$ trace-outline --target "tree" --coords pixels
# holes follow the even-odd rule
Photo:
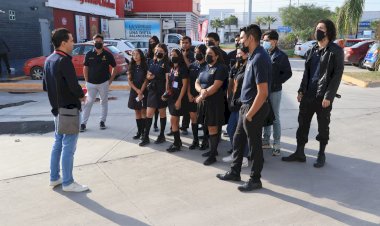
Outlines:
[[[264,17],[262,17],[258,16],[257,18],[256,16],[256,24],[260,26],[261,28],[261,25],[266,25],[266,23]]]
[[[266,16],[267,17],[263,17],[263,19],[266,25],[267,23],[268,25],[268,30],[272,29],[270,27],[270,25],[277,21],[277,18],[276,17]]]
[[[350,34],[355,33],[357,38],[357,36],[358,28],[360,19],[361,19],[363,13],[365,0],[346,0],[341,8],[340,8],[336,23],[337,23],[338,32],[342,34]]]
[[[376,21],[372,21],[371,24],[371,30],[372,28],[375,32],[375,38],[379,40],[380,40],[380,20],[374,20]]]
[[[328,8],[322,7],[318,7],[313,4],[305,4],[307,5],[302,5],[298,7],[288,6],[290,7],[280,8],[280,14],[284,25],[291,27],[293,31],[300,39],[304,40],[308,40],[312,37],[317,21],[323,18],[330,18],[334,15]]]
[[[212,28],[216,29],[216,33],[218,33],[218,28],[222,28],[224,27],[224,23],[223,22],[220,18],[217,18],[213,20],[212,19],[210,23]]]
[[[231,25],[235,25],[238,26],[238,18],[236,16],[232,15],[224,19],[224,23],[225,27],[226,25],[229,27],[228,42],[230,39],[231,29]]]

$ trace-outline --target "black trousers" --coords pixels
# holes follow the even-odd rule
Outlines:
[[[300,101],[298,120],[299,126],[297,130],[296,136],[297,140],[297,144],[303,145],[308,142],[308,136],[310,128],[311,121],[315,112],[317,116],[318,128],[318,134],[316,138],[320,143],[326,145],[329,139],[329,128],[331,112],[332,108],[332,103],[329,107],[325,108],[322,107],[322,97],[318,98],[309,98],[305,97]]]
[[[8,58],[8,54],[6,53],[4,54],[0,54],[0,74],[2,73],[2,62],[1,62],[3,59],[6,66],[7,70],[7,71],[10,75],[11,70],[10,72],[10,66]]]
[[[265,121],[269,112],[269,107],[266,101],[259,110],[254,116],[250,123],[246,118],[246,113],[250,110],[250,105],[246,104],[242,105],[239,112],[239,118],[236,130],[233,139],[233,161],[231,165],[232,171],[237,174],[240,174],[244,151],[248,139],[248,144],[251,156],[254,162],[252,166],[251,173],[251,178],[256,182],[260,181],[261,176],[261,172],[263,168],[263,160],[262,137],[262,129]]]

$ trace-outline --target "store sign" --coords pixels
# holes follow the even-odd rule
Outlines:
[[[153,36],[161,37],[161,21],[159,20],[143,20],[127,19],[129,20],[125,20],[125,23],[126,39],[131,40],[137,40],[148,39]]]
[[[80,4],[82,4],[86,2],[90,4],[98,5],[106,7],[111,9],[115,9],[115,4],[113,3],[109,0],[79,0],[80,2]]]

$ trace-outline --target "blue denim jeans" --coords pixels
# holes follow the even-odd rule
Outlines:
[[[55,141],[52,148],[50,166],[50,181],[57,181],[60,177],[60,166],[61,154],[62,156],[62,174],[63,186],[67,186],[74,182],[72,171],[73,171],[73,167],[74,155],[78,138],[78,134],[57,134],[57,124],[56,126],[55,137]]]
[[[231,144],[232,148],[233,146],[233,138],[237,127],[239,116],[239,112],[231,112],[227,127],[227,132],[229,136]],[[248,143],[247,141],[247,144],[244,150],[244,157],[247,157],[249,152]]]
[[[276,147],[280,148],[281,129],[280,118],[280,107],[282,91],[278,91],[276,92],[272,92],[269,97],[271,102],[272,107],[275,117],[275,119],[273,123],[273,137],[274,140],[273,145],[278,146]],[[269,143],[270,138],[271,134],[271,128],[272,126],[266,126],[268,127],[264,127],[263,142],[264,143],[265,142]]]

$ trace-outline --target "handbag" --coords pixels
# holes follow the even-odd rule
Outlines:
[[[74,108],[70,109],[66,108],[59,108],[58,111],[58,117],[57,130],[58,134],[78,134],[79,132],[80,119],[79,110],[78,108]]]

